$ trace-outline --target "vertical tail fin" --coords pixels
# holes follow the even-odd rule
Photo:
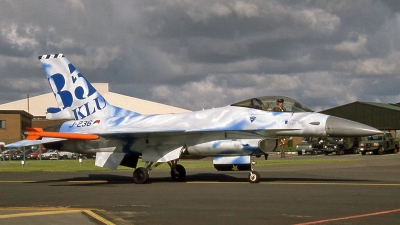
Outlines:
[[[139,115],[138,113],[123,109],[109,104],[100,94],[67,59],[63,54],[53,54],[49,55],[43,55],[38,57],[40,60],[55,97],[59,108],[48,108],[46,116],[47,119],[73,119],[77,120],[82,119],[88,119],[118,116],[130,116]]]

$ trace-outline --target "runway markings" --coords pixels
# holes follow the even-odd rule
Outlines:
[[[34,183],[37,181],[1,181],[0,179],[0,183]]]
[[[107,225],[116,225],[110,221],[109,221],[102,217],[90,210],[86,210],[82,211],[84,212],[95,219]]]
[[[0,215],[0,219],[14,218],[19,217],[40,216],[43,215],[63,214],[68,213],[72,213],[81,212],[81,210],[69,210],[67,211],[64,210],[60,211],[51,211],[39,212],[23,213],[19,213],[3,215]]]
[[[93,184],[100,183],[108,183],[108,181],[104,180],[88,180],[86,181],[67,181],[70,183],[79,183],[81,184],[84,183],[82,184],[87,183]]]
[[[323,220],[314,221],[305,223],[294,224],[297,225],[308,225],[324,223],[330,222],[343,220],[347,220],[361,218],[365,217],[374,216],[385,214],[393,213],[398,212],[400,212],[400,209],[396,209],[392,210],[378,212],[365,214],[364,214],[352,216],[337,218],[335,218]]]
[[[87,208],[86,209],[78,208],[59,208],[43,207],[45,208],[37,207],[2,207],[4,208],[0,208],[0,211],[40,211],[38,212],[33,212],[15,213],[0,215],[0,220],[12,218],[29,217],[48,215],[53,215],[73,213],[79,213],[83,212],[89,216],[102,223],[108,225],[114,225],[116,224],[108,220],[94,212],[95,211],[99,211],[99,210]],[[117,218],[113,216],[115,220],[122,220],[121,218]]]

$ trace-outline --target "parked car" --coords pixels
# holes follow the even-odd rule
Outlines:
[[[327,143],[327,139],[326,138],[316,137],[308,137],[304,138],[303,142],[297,145],[296,146],[296,150],[298,153],[298,155],[302,155],[308,153],[314,154],[318,154],[323,152],[323,145]]]
[[[63,151],[51,150],[47,151],[47,152],[40,155],[42,159],[46,160],[49,159],[53,160],[62,159],[71,159],[73,154],[74,153]]]
[[[44,152],[48,149],[42,148],[39,152],[39,149],[37,149],[31,153],[28,154],[26,158],[29,159],[39,159],[39,155],[43,153],[46,153]]]
[[[24,160],[24,158],[27,159],[27,155],[33,152],[36,149],[27,149],[29,150],[21,151],[20,153],[12,155],[12,160]]]
[[[16,149],[12,149],[5,151],[7,153],[3,154],[4,161],[5,160],[9,160],[11,157],[11,160],[13,156],[18,154],[22,152],[21,151]]]
[[[58,159],[72,159],[73,153],[65,151],[56,151],[56,152],[58,155]],[[57,155],[56,158],[57,160]]]
[[[350,154],[358,154],[359,152],[358,144],[359,142],[359,138],[349,137],[345,138],[333,137],[334,138],[328,137],[328,143],[325,144],[323,150],[325,154],[326,155],[334,153],[337,155]]]
[[[52,156],[52,155],[56,154],[56,151],[54,150],[50,150],[52,149],[48,150],[47,152],[40,154],[40,155],[39,157],[43,160],[47,160],[51,158]]]
[[[391,133],[382,133],[384,134],[375,135],[364,137],[361,138],[360,147],[359,149],[363,156],[364,155],[368,152],[373,152],[374,154],[378,154],[380,155],[384,153],[398,153],[399,149],[399,139],[392,136]]]
[[[51,149],[42,148],[40,151],[38,150],[27,155],[27,158],[30,159],[34,159],[38,160],[40,159],[40,155],[47,152],[51,150]]]

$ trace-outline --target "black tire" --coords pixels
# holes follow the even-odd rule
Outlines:
[[[298,151],[298,155],[302,155],[302,151]]]
[[[397,154],[399,152],[399,148],[396,144],[395,146],[396,147],[392,150],[393,154]]]
[[[362,151],[361,153],[362,155],[366,155],[366,151]]]
[[[260,179],[260,176],[258,172],[256,171],[251,171],[248,176],[249,182],[252,183],[258,183]]]
[[[383,147],[379,147],[378,151],[377,152],[378,155],[382,155],[384,151]]]
[[[175,167],[175,169],[171,169],[171,176],[172,180],[177,181],[184,181],[186,177],[186,171],[184,167],[182,165],[178,164]]]
[[[147,169],[142,167],[138,167],[140,168],[135,169],[133,173],[133,179],[136,184],[143,184],[147,182],[149,178],[149,174]]]

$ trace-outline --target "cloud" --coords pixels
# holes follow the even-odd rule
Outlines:
[[[42,54],[63,53],[90,82],[109,82],[111,91],[192,110],[226,105],[256,96],[273,95],[285,95],[297,99],[313,109],[324,109],[358,100],[399,102],[400,98],[397,90],[400,49],[400,3],[384,1],[277,1],[243,0],[199,1],[131,1],[123,0],[119,1],[71,0],[62,2],[40,0],[36,1],[4,1],[0,10],[0,72],[2,79],[0,83],[0,104],[20,99],[22,93],[42,94],[50,91],[37,57]],[[362,88],[372,84],[378,88]]]
[[[363,61],[359,59],[356,63],[356,65],[355,72],[360,75],[367,75],[371,76],[382,75],[390,75],[395,74],[397,70],[398,72],[398,67],[393,63],[389,62],[386,60],[378,58],[373,58],[375,59],[368,59]]]
[[[357,56],[367,52],[367,51],[366,47],[367,41],[366,35],[359,35],[357,41],[347,41],[347,40],[339,44],[333,46],[333,50],[341,52],[348,52],[354,56]]]

